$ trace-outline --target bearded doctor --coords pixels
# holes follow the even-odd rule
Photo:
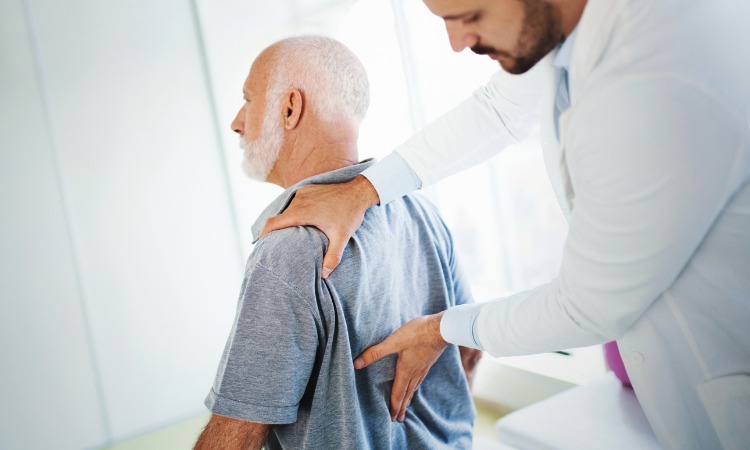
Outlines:
[[[268,220],[264,232],[291,226],[313,225],[329,236],[323,276],[338,266],[346,243],[362,222],[366,211],[491,158],[509,145],[521,141],[540,124],[547,171],[569,225],[559,274],[549,284],[502,299],[451,308],[440,314],[415,318],[358,357],[353,364],[359,369],[389,354],[399,353],[391,403],[392,412],[401,418],[425,373],[449,343],[482,349],[495,356],[523,355],[617,341],[634,389],[661,446],[670,449],[750,448],[750,153],[750,2],[739,0],[423,0],[432,13],[443,18],[453,51],[468,49],[497,61],[502,68],[486,85],[348,184],[303,187],[285,213]]]

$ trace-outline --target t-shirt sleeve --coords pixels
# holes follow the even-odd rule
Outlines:
[[[455,295],[455,306],[472,303],[474,302],[469,283],[459,263],[455,247],[452,248],[450,263],[454,282],[453,287]]]
[[[315,317],[308,299],[304,298],[299,291],[260,263],[249,268],[244,281],[235,321],[221,360],[214,385],[206,400],[206,405],[213,414],[259,423],[282,424],[296,422],[298,406],[307,386],[315,360],[318,347],[318,334]]]

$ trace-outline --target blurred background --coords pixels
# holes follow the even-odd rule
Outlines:
[[[0,206],[3,212],[0,239],[0,379],[5,407],[0,411],[0,449],[65,449],[102,448],[206,413],[202,402],[210,387],[234,314],[245,259],[251,250],[250,224],[281,189],[246,179],[240,170],[241,152],[229,125],[242,103],[242,85],[254,57],[269,44],[290,34],[321,33],[341,40],[361,58],[371,78],[372,102],[360,135],[360,156],[381,158],[417,130],[452,107],[486,81],[498,66],[487,58],[451,52],[443,24],[418,0],[129,0],[118,2],[95,0],[0,0]],[[489,162],[427,190],[453,230],[462,262],[479,302],[544,283],[556,273],[566,228],[545,175],[538,139],[533,138]],[[559,354],[503,360],[499,363],[576,384],[603,372],[599,350],[594,349],[572,362]],[[492,375],[485,375],[478,391],[497,392]]]

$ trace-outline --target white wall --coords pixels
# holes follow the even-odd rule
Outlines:
[[[0,96],[1,202],[3,214],[1,245],[0,380],[6,399],[0,418],[0,448],[88,448],[116,441],[203,410],[202,401],[209,387],[232,319],[244,263],[237,228],[223,158],[221,131],[217,127],[194,6],[190,2],[133,0],[126,2],[27,0],[1,0],[0,5]]]
[[[0,242],[0,384],[3,390],[3,407],[0,411],[0,449],[55,448],[68,449],[88,447],[106,440],[104,413],[97,388],[98,382],[87,327],[73,249],[57,167],[55,152],[34,57],[33,47],[21,0],[1,0],[0,6],[0,145],[3,160],[0,165],[2,226]]]

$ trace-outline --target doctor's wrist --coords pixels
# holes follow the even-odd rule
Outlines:
[[[358,204],[363,206],[363,211],[365,211],[371,207],[380,204],[380,199],[377,191],[371,182],[367,178],[362,175],[359,175],[347,183],[357,203]]]

